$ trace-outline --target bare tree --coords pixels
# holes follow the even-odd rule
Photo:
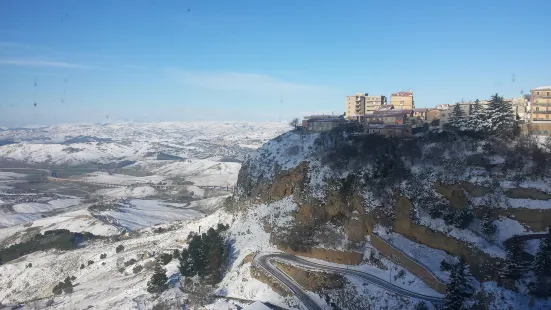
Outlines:
[[[289,125],[293,127],[295,129],[297,129],[299,125],[299,120],[298,118],[294,118],[294,119],[290,121]]]

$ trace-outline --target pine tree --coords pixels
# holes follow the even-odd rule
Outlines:
[[[534,294],[538,296],[543,297],[549,296],[551,292],[551,227],[545,239],[541,240],[536,256],[533,263],[533,267],[536,277],[536,281],[532,290]]]
[[[476,99],[472,107],[472,112],[469,118],[468,117],[467,126],[468,130],[475,132],[482,132],[483,130],[483,125],[485,121],[484,109],[480,103],[481,102],[477,99]]]
[[[183,276],[190,277],[194,277],[197,273],[197,272],[194,268],[193,260],[187,249],[183,249],[181,252],[180,259],[180,264],[179,268],[180,272]]]
[[[493,222],[492,213],[490,209],[488,209],[485,213],[482,219],[481,229],[483,233],[489,236],[491,236],[495,234],[497,230],[497,225]]]
[[[147,291],[150,293],[161,293],[168,288],[168,279],[166,275],[166,271],[163,267],[162,269],[160,262],[157,261],[155,265],[153,277],[148,281],[147,286]]]
[[[464,111],[463,111],[458,103],[456,103],[453,109],[449,119],[448,126],[450,130],[455,131],[462,131],[466,129],[467,129],[467,115],[465,115]]]
[[[226,258],[226,254],[224,249],[223,242],[222,238],[217,231],[212,230],[212,228],[208,230],[208,235],[210,242],[208,251],[209,263],[209,272],[211,275],[211,279],[213,283],[217,283],[221,280],[222,272],[221,268]]]
[[[194,235],[189,243],[188,249],[191,259],[193,266],[193,268],[198,275],[202,277],[204,276],[204,272],[207,260],[207,258],[203,244],[204,238],[198,235]]]
[[[183,249],[180,255],[180,264],[179,268],[182,275],[185,276],[192,277],[196,275],[207,278],[213,284],[217,283],[221,280],[222,272],[222,267],[227,257],[227,249],[224,240],[220,234],[220,230],[216,230],[211,227],[207,232],[202,234],[201,236],[195,234],[191,239],[187,249]]]
[[[511,242],[506,251],[506,260],[503,268],[500,273],[501,277],[506,279],[517,280],[521,278],[528,269],[528,265],[525,258],[524,249],[524,244],[520,239],[514,238]]]
[[[508,136],[512,135],[515,124],[515,117],[513,114],[512,106],[510,102],[505,100],[502,96],[496,94],[491,97],[488,105],[488,109],[484,110],[484,114],[486,121],[483,125],[484,131],[489,134],[497,134],[503,136]]]

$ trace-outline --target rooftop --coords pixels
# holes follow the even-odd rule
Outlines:
[[[413,96],[413,92],[409,91],[403,91],[405,92],[401,92],[393,93],[392,96]]]
[[[390,104],[386,105],[381,105],[378,109],[377,107],[377,111],[385,111],[389,110],[394,109],[394,106]]]
[[[551,90],[551,86],[542,86],[532,89],[532,91],[545,90]]]

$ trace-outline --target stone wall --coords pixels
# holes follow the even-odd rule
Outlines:
[[[434,275],[425,267],[416,262],[400,251],[386,242],[375,234],[371,234],[371,243],[378,251],[396,263],[402,266],[418,277],[430,287],[440,293],[445,294],[446,292],[446,284]]]

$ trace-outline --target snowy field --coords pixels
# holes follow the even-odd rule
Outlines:
[[[172,177],[177,176],[185,177],[186,181],[190,181],[199,186],[223,186],[236,184],[237,178],[241,165],[240,163],[214,161],[211,159],[192,159],[185,161],[172,162],[157,168],[151,169],[150,171],[155,174]],[[147,170],[147,162],[139,162],[137,165],[143,166],[143,169]]]
[[[46,212],[62,208],[66,208],[80,204],[81,200],[80,198],[72,198],[68,199],[58,199],[52,200],[47,203],[25,203],[17,204],[12,206],[13,210],[18,213],[35,213]]]
[[[4,198],[0,204],[0,227],[8,227],[33,221],[44,217],[44,213],[56,210],[64,209],[80,205],[82,201],[80,198],[54,195],[53,197],[46,197],[34,198],[39,196],[37,195],[11,195],[3,194]],[[31,197],[34,201],[32,202],[12,203],[22,196]],[[10,203],[9,209],[1,206],[6,205]]]
[[[126,185],[142,184],[151,183],[158,183],[164,181],[165,178],[161,176],[153,176],[137,177],[129,175],[117,174],[110,174],[106,172],[95,172],[93,173],[85,174],[78,179],[89,182],[105,183],[109,184]]]
[[[11,172],[0,170],[0,192],[9,190],[13,188],[12,184],[20,182],[24,182],[24,180],[23,180],[26,176],[26,174]]]
[[[22,215],[30,218],[29,223],[22,225],[21,224],[5,228],[0,228],[0,245],[6,238],[23,233],[29,229],[37,228],[41,233],[48,230],[61,229],[66,229],[75,232],[89,232],[98,235],[107,236],[117,234],[119,233],[119,229],[111,225],[102,222],[92,216],[90,212],[85,209],[73,211],[46,218],[36,217],[32,215]],[[11,243],[16,243],[18,239],[16,238]]]
[[[182,220],[189,220],[203,217],[204,213],[191,209],[184,204],[166,203],[155,200],[147,200],[133,199],[127,204],[121,204],[117,209],[98,212],[97,214],[104,217],[107,217],[114,222],[116,226],[131,230],[136,230],[158,224]]]
[[[143,198],[156,195],[158,193],[156,189],[152,187],[148,186],[139,186],[137,187],[119,187],[115,188],[101,189],[95,192],[96,195],[109,197],[116,198],[124,198],[128,197],[135,198]]]

